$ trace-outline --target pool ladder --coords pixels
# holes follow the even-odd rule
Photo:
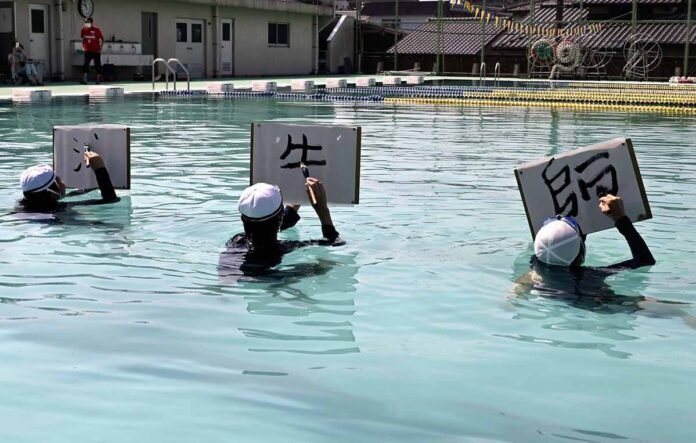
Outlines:
[[[165,79],[166,89],[168,92],[169,76],[170,71],[173,77],[173,90],[176,91],[177,74],[176,70],[170,65],[174,64],[176,68],[177,67],[181,68],[186,74],[187,82],[187,91],[190,91],[190,75],[188,69],[181,63],[179,59],[175,58],[171,58],[167,60],[160,58],[156,58],[152,63],[152,86],[153,92],[155,89],[155,68],[158,63],[162,63],[166,68],[165,75]]]
[[[480,66],[480,70],[479,83],[480,86],[485,86],[486,80],[486,63],[482,62]],[[497,62],[494,68],[494,86],[498,86],[499,84],[501,68],[501,63]]]

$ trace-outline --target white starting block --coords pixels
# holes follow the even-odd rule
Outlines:
[[[394,77],[391,76],[387,77],[383,77],[382,82],[383,85],[396,86],[402,85],[401,84],[401,78],[399,77]]]
[[[207,86],[207,93],[219,93],[234,92],[234,83],[223,83],[217,82],[219,83],[209,83]]]
[[[326,88],[347,88],[348,83],[346,79],[343,79],[334,78],[330,79],[327,79],[325,85]]]
[[[369,77],[361,77],[356,79],[356,86],[359,87],[371,87],[375,86],[376,83],[375,78]]]
[[[291,85],[291,90],[294,91],[304,91],[313,90],[315,86],[314,81],[307,80],[303,80],[299,79],[301,80],[292,80]]]
[[[22,102],[29,102],[46,100],[50,99],[52,95],[50,90],[37,89],[27,88],[12,88],[12,100]]]
[[[124,88],[111,86],[93,85],[95,86],[89,86],[88,91],[89,97],[99,98],[116,97],[122,97],[124,94]]]
[[[272,92],[276,91],[277,87],[277,83],[270,81],[252,81],[252,85],[251,87],[252,91],[257,92]]]
[[[405,78],[406,84],[411,85],[420,85],[424,83],[424,77],[422,76],[408,76]]]

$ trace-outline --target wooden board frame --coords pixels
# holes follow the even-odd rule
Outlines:
[[[131,127],[125,127],[123,128],[126,132],[126,187],[114,187],[115,189],[130,190],[131,188],[131,165],[132,167],[131,158]],[[52,167],[55,171],[56,167],[56,146],[55,142],[56,136],[56,128],[54,125],[52,132],[52,151],[53,155],[52,162]],[[108,171],[108,165],[107,168]]]
[[[616,138],[603,142],[588,146],[596,149],[602,149],[605,145],[607,149],[620,141],[626,145],[628,154],[631,161],[638,188],[643,204],[645,210],[645,214],[640,214],[637,221],[646,220],[652,218],[652,213],[647,196],[635,153],[631,138]],[[522,171],[515,167],[514,171],[517,184],[525,211],[525,213],[532,238],[534,238],[535,234],[531,217],[529,211],[528,200],[521,185],[521,177]]]
[[[355,173],[355,178],[354,199],[349,204],[359,204],[360,196],[360,178],[362,147],[362,130],[361,126],[351,127],[352,131],[356,131],[356,150]],[[331,127],[327,125],[305,125],[290,123],[267,121],[263,121],[259,122],[251,122],[250,139],[250,147],[249,186],[251,186],[255,183],[254,176],[254,149],[253,149],[256,136],[256,126],[263,124],[279,124],[291,126],[324,126]]]

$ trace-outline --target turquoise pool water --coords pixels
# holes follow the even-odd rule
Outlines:
[[[132,129],[133,187],[117,205],[84,208],[54,224],[31,222],[6,214],[0,220],[0,440],[9,442],[142,441],[156,442],[569,441],[694,441],[696,382],[696,307],[658,304],[655,309],[581,309],[528,292],[526,297],[511,299],[517,280],[529,270],[530,236],[511,169],[524,161],[622,135],[632,136],[655,219],[638,224],[659,263],[650,269],[619,273],[606,282],[616,294],[690,303],[695,296],[696,154],[696,118],[511,108],[445,108],[242,100],[129,98],[111,103],[59,98],[41,105],[0,104],[0,204],[8,213],[19,197],[17,177],[27,165],[50,161],[52,125],[100,122],[128,124]],[[220,280],[216,264],[226,240],[243,229],[236,215],[236,199],[248,180],[249,125],[253,120],[362,125],[363,137],[361,205],[332,209],[338,230],[348,243],[340,248],[309,247],[286,256],[283,266],[302,266],[308,275],[269,283],[230,283]],[[608,264],[627,258],[630,253],[616,231],[592,235],[588,242],[588,264]],[[301,209],[304,219],[285,238],[318,238],[321,231],[311,210]]]

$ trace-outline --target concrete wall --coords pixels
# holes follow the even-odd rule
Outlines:
[[[94,23],[101,28],[106,40],[114,39],[132,42],[141,42],[141,12],[154,12],[158,14],[157,56],[167,58],[176,57],[176,41],[175,22],[180,18],[205,20],[204,32],[205,76],[212,76],[217,73],[217,58],[213,53],[217,50],[218,20],[225,18],[234,19],[234,75],[275,75],[308,74],[313,70],[317,54],[315,18],[331,15],[332,10],[327,7],[267,0],[256,2],[245,0],[226,0],[216,2],[220,4],[245,6],[212,6],[213,1],[183,2],[160,0],[94,0]],[[16,34],[21,42],[29,42],[29,4],[49,4],[49,30],[51,37],[52,72],[59,75],[61,57],[64,64],[63,72],[66,79],[78,79],[82,68],[72,65],[73,54],[72,41],[79,41],[83,18],[79,15],[76,2],[53,0],[17,0],[15,4]],[[290,23],[289,47],[273,47],[268,45],[268,26],[269,22]],[[60,21],[63,25],[63,40],[60,39]]]
[[[328,39],[328,69],[330,73],[339,73],[340,69],[344,64],[344,60],[347,56],[351,61],[354,57],[354,37],[355,21],[352,17],[344,16],[339,21],[332,33]]]

